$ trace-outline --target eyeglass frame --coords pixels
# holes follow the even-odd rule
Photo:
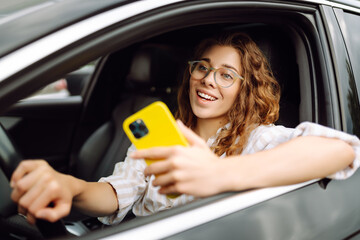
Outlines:
[[[203,78],[196,80],[201,80],[206,78],[212,70],[213,72],[214,70],[214,77],[215,83],[219,86],[223,88],[228,88],[232,86],[238,78],[239,79],[241,80],[245,79],[233,70],[225,67],[226,68],[222,67],[216,69],[216,68],[210,66],[209,69]],[[226,86],[226,87],[219,84],[218,83],[216,80],[216,72],[220,69],[225,69],[230,71],[234,73],[237,78],[237,79],[234,79],[232,83],[228,86]],[[207,63],[210,65],[209,63],[203,60],[197,60],[193,61],[188,61],[189,67],[189,72],[191,77],[192,75],[192,74],[191,70],[194,63],[206,62]]]

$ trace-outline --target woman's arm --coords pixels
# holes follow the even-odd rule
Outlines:
[[[25,215],[30,223],[35,223],[37,217],[39,218],[54,222],[70,213],[72,204],[87,214],[99,216],[114,213],[118,208],[117,198],[111,186],[106,183],[87,182],[69,175],[60,173],[51,168],[47,162],[43,160],[29,160],[21,162],[14,172],[11,179],[11,186],[13,189],[11,197],[19,206],[19,212]]]
[[[179,124],[190,145],[189,149],[177,146],[168,148],[156,148],[139,151],[133,154],[133,158],[143,158],[166,159],[153,164],[146,169],[145,173],[149,175],[153,174],[157,175],[154,185],[161,186],[160,193],[184,193],[202,197],[222,192],[272,186],[285,185],[297,183],[312,179],[325,177],[350,165],[355,157],[354,151],[350,145],[343,141],[335,139],[309,136],[305,137],[297,137],[272,149],[248,155],[232,156],[221,160],[211,152],[203,140],[183,125]]]
[[[269,150],[259,152],[249,155],[228,157],[226,162],[227,168],[233,170],[224,175],[224,185],[230,187],[226,190],[239,190],[253,188],[286,185],[293,184],[319,178],[323,178],[343,169],[350,165],[355,157],[354,151],[350,145],[341,140],[311,136],[298,137]]]
[[[116,194],[113,188],[109,183],[101,182],[84,182],[85,185],[82,192],[74,197],[73,201],[73,205],[82,212],[90,216],[94,216],[95,217],[111,215],[118,210],[118,203],[117,199]]]

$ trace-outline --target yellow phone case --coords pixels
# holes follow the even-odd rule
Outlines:
[[[176,122],[172,114],[164,102],[158,101],[151,104],[130,116],[124,120],[123,125],[124,130],[130,140],[135,146],[138,149],[143,149],[161,146],[170,146],[177,145],[188,146],[187,140],[180,131]],[[144,159],[148,165],[158,160],[148,160]]]

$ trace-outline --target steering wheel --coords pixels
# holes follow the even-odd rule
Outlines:
[[[37,228],[31,225],[21,216],[17,214],[17,205],[10,199],[11,190],[9,181],[13,172],[22,159],[21,155],[12,142],[2,125],[0,123],[0,200],[0,228],[5,230],[3,231],[12,234],[24,236],[30,239],[37,239],[48,238],[57,236],[58,237],[67,234],[65,226],[61,220],[54,223],[52,223],[42,220],[37,219]]]

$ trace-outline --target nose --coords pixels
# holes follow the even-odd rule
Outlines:
[[[207,86],[209,86],[213,88],[217,87],[216,86],[215,79],[215,71],[213,70],[209,72],[201,81],[201,83]]]

